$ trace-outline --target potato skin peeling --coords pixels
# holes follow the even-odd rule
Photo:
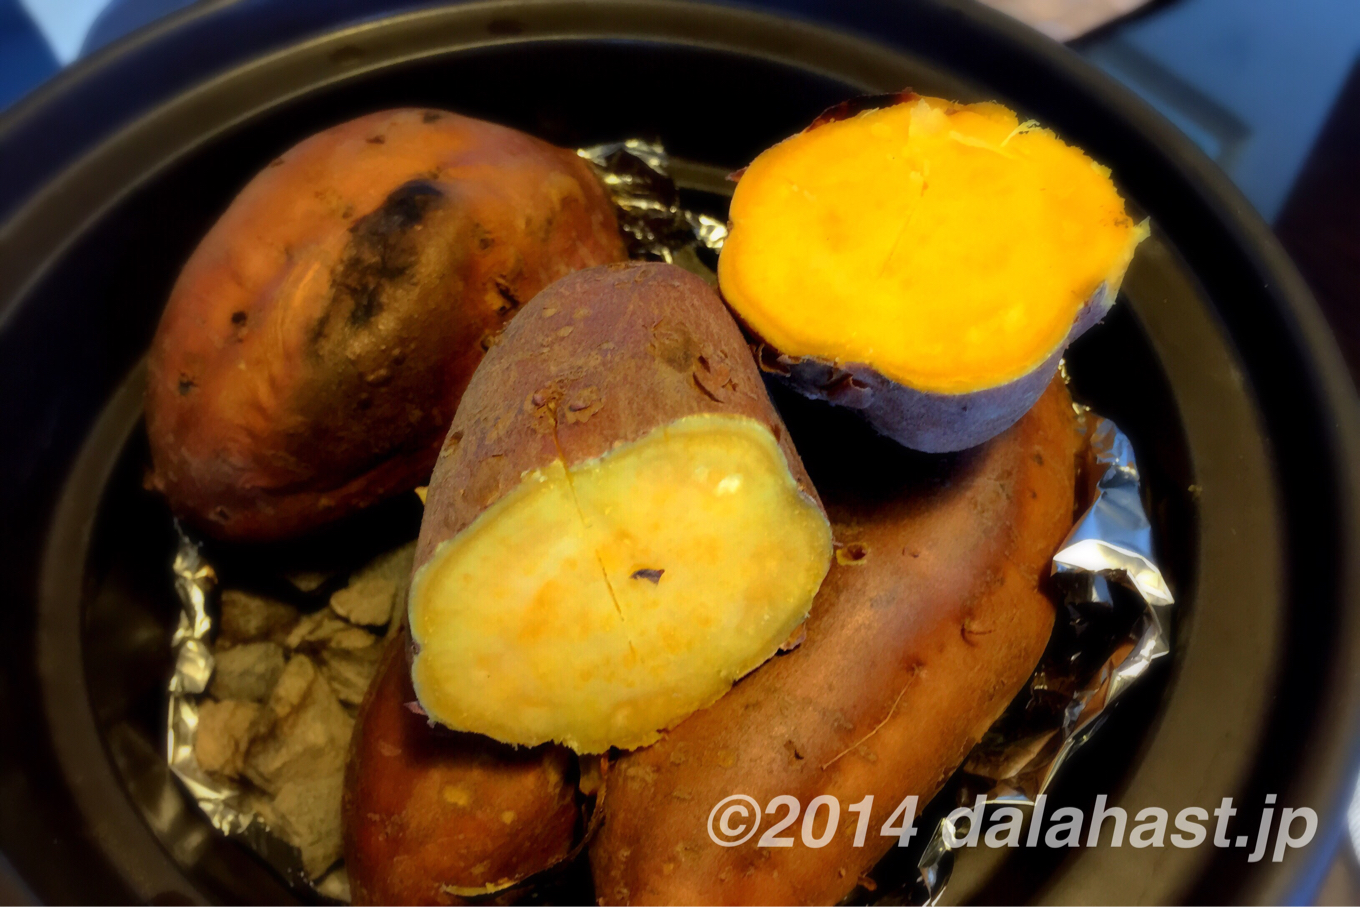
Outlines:
[[[803,394],[857,410],[879,431],[914,449],[932,452],[961,450],[982,443],[1011,425],[1033,405],[1049,382],[1067,345],[1107,313],[1147,226],[1133,222],[1106,169],[1052,134],[995,103],[964,105],[907,94],[877,109],[828,117],[761,154],[742,174],[731,205],[731,230],[718,265],[723,297],[763,342],[762,364]]]
[[[670,265],[635,263],[582,271],[547,288],[522,311],[476,373],[453,424],[430,487],[410,604],[410,623],[418,649],[411,672],[419,702],[434,721],[517,745],[557,741],[583,753],[643,746],[690,713],[717,700],[733,682],[769,658],[806,616],[831,560],[830,527],[734,322],[704,281]]]

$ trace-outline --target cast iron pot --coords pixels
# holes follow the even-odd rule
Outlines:
[[[1063,47],[970,3],[770,0],[762,10],[662,0],[501,0],[395,11],[382,1],[202,3],[81,63],[0,120],[0,581],[4,601],[0,693],[0,869],[14,893],[56,901],[284,901],[295,897],[267,867],[211,829],[167,774],[162,758],[168,639],[177,610],[168,582],[169,522],[162,504],[141,491],[140,363],[178,266],[251,173],[307,133],[366,111],[397,105],[436,105],[507,123],[569,146],[637,135],[661,138],[677,156],[733,169],[846,96],[904,88],[963,99],[997,98],[1052,126],[1111,166],[1131,201],[1154,219],[1154,238],[1142,248],[1117,312],[1068,357],[1077,393],[1126,428],[1143,464],[1162,559],[1179,602],[1175,650],[1115,712],[1097,742],[1068,767],[1053,801],[1088,808],[1097,792],[1128,808],[1212,806],[1231,795],[1241,810],[1232,833],[1253,834],[1264,795],[1319,811],[1318,837],[1280,862],[1247,863],[1245,848],[1038,850],[961,861],[950,899],[1127,902],[1302,900],[1315,888],[1340,836],[1360,741],[1360,602],[1356,396],[1325,325],[1296,272],[1243,198],[1175,129]]]

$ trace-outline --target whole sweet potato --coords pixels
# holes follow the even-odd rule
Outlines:
[[[739,330],[710,285],[674,265],[634,262],[580,271],[543,290],[516,318],[479,368],[460,407],[430,485],[409,603],[410,627],[418,649],[411,672],[421,704],[436,722],[524,746],[553,740],[589,753],[644,745],[696,709],[714,702],[737,679],[770,657],[805,617],[831,560],[830,527]]]
[[[407,706],[414,701],[406,657],[407,638],[403,632],[389,644],[377,676],[361,706],[351,744],[343,797],[344,853],[354,904],[457,904],[478,893],[503,889],[566,858],[573,848],[579,813],[575,798],[574,756],[557,746],[521,751],[482,737],[434,729]]]
[[[508,128],[436,110],[403,109],[372,114],[326,130],[291,148],[250,181],[204,238],[179,275],[151,347],[145,415],[154,466],[148,483],[165,494],[175,512],[214,536],[236,540],[275,540],[319,526],[426,481],[459,399],[476,365],[507,319],[542,287],[571,271],[625,257],[613,210],[597,180],[577,155]]]
[[[589,851],[601,904],[836,903],[898,840],[879,832],[904,798],[915,794],[923,808],[1030,676],[1049,639],[1055,610],[1042,589],[1051,558],[1073,520],[1076,463],[1081,437],[1065,386],[1056,381],[1022,421],[981,448],[957,456],[940,475],[922,475],[894,491],[884,482],[868,495],[847,494],[825,483],[822,488],[841,548],[813,607],[802,646],[765,664],[713,705],[691,716],[650,747],[626,754],[612,767],[602,826]],[[788,806],[763,816],[762,833],[728,848],[709,838],[710,814],[720,802],[738,793],[752,797],[762,811],[777,795],[793,796],[805,813],[817,796],[832,795],[840,804],[839,828],[821,848],[809,848],[800,837],[803,815],[784,832],[792,847],[762,845],[761,839]],[[854,846],[859,818],[846,808],[874,797],[861,846]],[[828,809],[822,808],[812,828],[814,839],[827,827]]]

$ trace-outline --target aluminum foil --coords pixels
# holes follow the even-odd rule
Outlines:
[[[1151,528],[1143,508],[1137,464],[1128,440],[1111,421],[1092,415],[1092,502],[1053,559],[1052,574],[1064,594],[1069,644],[1053,644],[1023,693],[969,756],[961,771],[983,785],[988,802],[1029,805],[1046,790],[1068,759],[1101,727],[1111,705],[1170,648],[1168,615],[1174,602],[1152,550]],[[182,609],[173,639],[175,670],[169,685],[166,748],[168,764],[215,828],[253,849],[297,889],[347,902],[348,886],[341,867],[315,883],[305,873],[297,850],[271,831],[241,789],[206,775],[194,757],[199,698],[207,688],[213,669],[211,605],[217,592],[217,574],[193,538],[177,526],[179,541],[171,572]],[[715,281],[710,262],[727,237],[726,223],[685,208],[669,172],[671,160],[661,145],[636,139],[579,149],[610,193],[632,257],[671,262]],[[949,879],[954,856],[945,833],[952,828],[946,819],[936,826],[918,863],[919,876],[902,889],[879,889],[873,896],[878,903],[937,903]],[[1116,639],[1082,632],[1091,622],[1105,622],[1130,607],[1138,609]],[[959,795],[971,805],[978,790],[974,784]]]
[[[713,272],[700,253],[701,248],[715,254],[720,252],[728,232],[726,222],[705,214],[691,211],[682,206],[678,189],[670,174],[670,157],[660,144],[636,138],[579,149],[577,153],[591,164],[615,205],[621,230],[628,239],[630,258],[659,260],[686,268],[711,281],[716,281]]]
[[[269,829],[240,788],[229,782],[211,777],[201,769],[194,755],[197,737],[199,699],[207,689],[214,667],[214,656],[208,640],[214,628],[210,610],[218,591],[218,574],[203,556],[201,546],[176,522],[177,547],[171,567],[176,594],[181,606],[178,624],[171,641],[175,667],[169,684],[166,745],[168,767],[188,791],[211,824],[225,835],[240,841],[267,861],[296,889],[311,890],[334,900],[348,900],[348,885],[342,871],[333,872],[314,883],[304,871],[298,850]]]

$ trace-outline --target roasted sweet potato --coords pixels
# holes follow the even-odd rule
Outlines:
[[[959,105],[907,93],[833,110],[807,130],[762,153],[741,175],[730,209],[731,230],[718,263],[723,297],[761,340],[760,362],[802,393],[859,411],[875,428],[910,448],[930,452],[956,451],[979,444],[1013,424],[1044,392],[1068,343],[1100,319],[1113,303],[1135,249],[1148,231],[1129,216],[1107,170],[1033,122],[1019,123],[1014,113],[998,104]]]
[[[344,853],[354,904],[457,904],[478,893],[499,890],[556,864],[572,851],[578,828],[574,755],[557,746],[517,750],[482,737],[434,729],[407,706],[414,701],[406,658],[407,638],[401,633],[388,646],[378,675],[361,706],[350,750],[343,797]]]
[[[598,898],[604,904],[836,903],[897,840],[879,833],[905,796],[917,795],[923,807],[1030,676],[1049,639],[1055,612],[1043,589],[1051,558],[1072,523],[1079,427],[1064,386],[1055,382],[1027,416],[992,442],[957,456],[936,475],[910,463],[865,495],[847,494],[822,484],[840,547],[797,648],[768,662],[713,705],[689,717],[653,746],[624,755],[612,768],[602,827],[589,848]],[[710,839],[707,822],[716,805],[733,794],[748,794],[763,808],[777,795],[792,795],[806,811],[816,796],[834,795],[841,806],[839,827],[826,845],[812,850],[799,839],[800,822],[791,825],[792,847],[761,846],[761,834],[738,846],[722,847]],[[854,846],[859,817],[845,808],[874,796],[862,846]],[[814,825],[814,838],[827,828],[825,808]],[[775,808],[760,831],[767,831],[786,808]]]
[[[409,613],[417,651],[412,674],[419,700],[431,717],[451,727],[526,746],[556,740],[582,753],[645,745],[686,715],[718,698],[735,680],[770,657],[806,615],[832,557],[829,524],[736,325],[713,290],[703,280],[669,264],[633,263],[578,271],[547,288],[523,309],[478,369],[458,411],[433,476],[417,550]]]
[[[145,413],[153,463],[149,484],[164,493],[176,513],[214,536],[236,540],[270,540],[295,535],[425,482],[470,374],[507,319],[542,287],[571,271],[625,257],[612,208],[595,177],[575,154],[507,128],[436,110],[395,110],[365,116],[317,134],[287,151],[250,181],[198,245],[173,288],[150,351]]]

